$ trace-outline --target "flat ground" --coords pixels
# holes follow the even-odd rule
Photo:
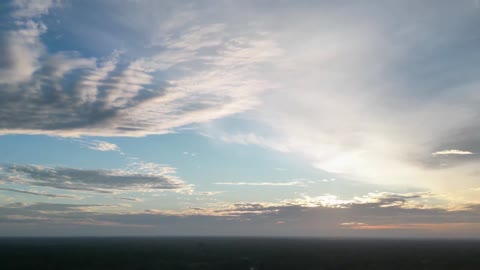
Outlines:
[[[29,238],[0,238],[0,269],[164,269],[220,269],[224,270],[247,269],[273,269],[277,270],[286,269],[424,269],[480,269],[480,241],[413,240],[357,240],[335,239],[281,239],[259,238]]]

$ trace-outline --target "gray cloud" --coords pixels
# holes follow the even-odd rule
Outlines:
[[[133,191],[154,191],[167,190],[178,191],[187,189],[190,187],[177,177],[171,175],[172,168],[159,165],[144,169],[149,171],[143,171],[140,167],[138,171],[128,170],[93,170],[79,169],[60,167],[51,167],[28,165],[5,165],[0,167],[0,174],[5,182],[20,184],[28,186],[35,186],[48,187],[60,189],[97,192],[102,193],[117,193]]]
[[[23,190],[8,188],[0,188],[0,190],[12,192],[20,193],[38,196],[42,196],[52,198],[66,198],[77,199],[81,199],[82,197],[74,195],[60,194],[49,193],[34,191]]]
[[[100,221],[94,216],[106,215],[105,211],[101,213],[98,211],[109,209],[114,209],[119,206],[113,205],[87,204],[64,204],[42,203],[33,203],[29,204],[23,203],[12,203],[7,205],[0,207],[0,222],[8,227],[10,223],[15,226],[32,225],[41,227],[45,226],[50,228],[58,226],[83,226],[90,227],[105,226],[110,228],[115,227],[134,227],[138,229],[141,225],[132,226],[128,224],[117,223],[109,221]]]

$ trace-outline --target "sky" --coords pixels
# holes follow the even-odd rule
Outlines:
[[[454,1],[185,1],[123,0],[82,1],[68,0],[13,0],[0,2],[0,236],[223,236],[381,237],[404,238],[478,238],[480,233],[480,2],[476,0]]]

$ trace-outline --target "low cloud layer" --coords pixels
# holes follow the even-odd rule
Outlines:
[[[89,232],[102,234],[106,232],[103,228],[109,228],[112,234],[120,233],[130,235],[167,235],[173,233],[180,235],[233,235],[332,236],[360,236],[395,237],[399,236],[424,237],[473,237],[480,224],[479,205],[466,205],[462,210],[454,210],[443,208],[429,208],[418,205],[414,206],[411,202],[429,195],[423,194],[378,194],[365,195],[362,201],[358,199],[334,205],[325,205],[319,197],[312,206],[313,198],[306,198],[278,203],[241,203],[210,209],[195,208],[183,213],[172,214],[166,211],[149,209],[144,211],[117,212],[112,207],[110,213],[97,210],[111,206],[93,205],[33,204],[11,204],[0,207],[0,226],[3,232],[9,232],[13,226],[22,226],[26,228],[35,224],[38,233],[48,232],[51,226],[58,227],[75,225],[80,230],[72,233],[82,235],[82,227],[89,228]],[[102,228],[92,231],[90,227],[96,225]],[[54,221],[45,223],[47,219]]]
[[[82,18],[86,29],[99,29],[85,33],[75,27],[69,30],[85,51],[101,48],[101,54],[88,54],[70,49],[62,50],[63,40],[58,41],[59,50],[48,50],[47,39],[58,26],[45,19],[51,9],[75,17],[71,11],[82,3],[73,3],[70,10],[61,8],[61,1],[43,1],[36,5],[15,0],[10,7],[12,23],[0,33],[0,50],[8,57],[0,63],[0,134],[44,134],[64,136],[140,136],[173,132],[188,126],[216,139],[247,144],[256,144],[301,157],[318,169],[334,174],[341,174],[353,180],[378,184],[411,185],[420,188],[434,188],[439,192],[452,191],[451,178],[463,178],[460,190],[468,190],[476,181],[477,155],[467,154],[480,151],[478,116],[478,76],[473,71],[480,61],[469,39],[471,26],[478,24],[478,17],[469,1],[431,6],[416,3],[413,14],[405,4],[387,3],[362,5],[354,2],[344,5],[319,3],[307,9],[303,5],[277,4],[269,12],[236,2],[234,12],[228,6],[215,4],[212,10],[200,5],[187,6],[172,4],[162,8],[149,2],[127,2],[106,17],[102,10],[90,10],[89,18],[106,18],[115,25],[89,25],[91,20]],[[224,119],[239,113],[250,122],[238,126],[239,134],[232,134],[231,129],[213,120]],[[251,16],[251,27],[245,27],[237,9]],[[101,151],[114,150],[114,145],[98,144],[90,147]],[[109,33],[103,44],[91,44],[85,41],[104,37],[103,33]],[[120,14],[128,14],[131,24],[127,27]],[[151,15],[150,5],[166,13]],[[398,12],[398,16],[384,16],[391,10]],[[143,18],[156,18],[147,23]],[[124,41],[124,47],[118,46],[120,40]]]

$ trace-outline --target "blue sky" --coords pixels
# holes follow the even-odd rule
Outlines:
[[[368,2],[293,1],[171,1],[127,0],[119,1],[15,0],[0,3],[0,235],[233,235],[393,237],[474,237],[480,232],[480,184],[478,176],[480,78],[479,74],[480,6],[479,1],[372,1]]]

